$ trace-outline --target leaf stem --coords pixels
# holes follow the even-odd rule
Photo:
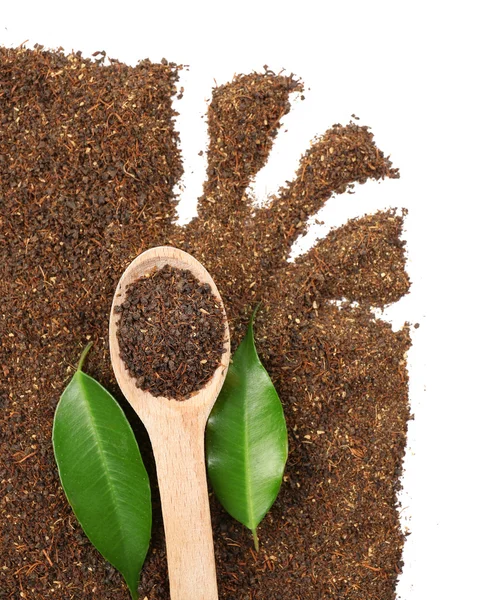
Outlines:
[[[91,340],[86,346],[83,351],[80,357],[77,368],[77,371],[81,371],[82,369],[83,364],[88,353],[93,343]]]
[[[250,320],[250,324],[253,325],[255,320],[256,315],[260,307],[261,307],[262,301],[260,301],[256,306],[253,312]]]
[[[257,528],[255,528],[251,530],[252,532],[254,543],[254,545],[256,552],[259,552],[259,539],[257,533]]]

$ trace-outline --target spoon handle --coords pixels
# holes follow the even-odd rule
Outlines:
[[[215,562],[205,465],[204,436],[206,416],[198,412],[191,419],[189,414],[183,415],[181,408],[172,411],[168,411],[155,430],[150,432],[157,469],[158,481],[162,505],[169,575],[171,600],[218,600]]]

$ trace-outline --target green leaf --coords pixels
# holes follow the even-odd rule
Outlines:
[[[132,430],[121,408],[112,396],[95,380],[80,370],[90,344],[83,353],[77,370],[61,397],[55,415],[53,429],[53,447],[62,485],[77,518],[90,541],[109,562],[123,574],[133,599],[139,598],[137,589],[141,569],[148,549],[151,533],[152,510],[149,480]]]
[[[274,503],[280,489],[288,451],[287,430],[282,405],[271,380],[256,352],[253,333],[253,315],[246,335],[234,354],[224,385],[211,413],[206,430],[206,449],[208,474],[215,494],[228,513],[252,531],[256,548],[258,544],[256,528]]]

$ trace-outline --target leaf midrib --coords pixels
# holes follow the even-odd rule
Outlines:
[[[244,454],[245,458],[245,471],[246,493],[247,504],[249,508],[249,517],[251,526],[250,529],[254,529],[254,510],[253,506],[251,489],[252,485],[251,478],[251,472],[249,466],[250,462],[249,437],[249,412],[246,405],[245,407],[244,430],[244,446],[245,450]]]
[[[103,479],[107,481],[110,496],[112,504],[115,508],[114,512],[116,524],[119,532],[123,530],[121,518],[117,510],[116,496],[113,483],[107,474],[109,470],[108,463],[104,454],[100,449],[102,446],[101,439],[96,424],[96,419],[92,411],[90,403],[85,399],[89,396],[86,386],[86,375],[80,371],[81,385],[87,411],[97,445],[97,452],[100,456],[104,469]],[[121,539],[121,545],[125,563],[127,563],[127,558],[126,549],[124,541],[124,537],[122,534]]]

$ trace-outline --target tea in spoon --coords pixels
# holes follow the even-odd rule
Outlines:
[[[109,333],[111,361],[116,378],[123,393],[147,429],[154,453],[161,499],[166,542],[171,600],[217,600],[218,595],[205,466],[204,437],[206,422],[224,381],[230,358],[229,330],[221,297],[213,280],[204,267],[191,255],[172,247],[155,247],[141,254],[130,264],[119,281],[112,305]],[[198,342],[193,339],[200,325],[208,334],[209,326],[205,321],[210,312],[203,308],[196,318],[189,309],[186,316],[179,299],[176,303],[179,312],[176,317],[169,298],[164,297],[164,285],[159,285],[157,294],[148,295],[144,302],[159,314],[160,322],[143,318],[147,312],[143,306],[132,307],[129,297],[136,286],[141,286],[163,268],[170,274],[169,279],[175,283],[171,274],[188,270],[208,296],[211,291],[212,300],[220,312],[223,335],[218,349],[219,357],[216,369],[205,376],[199,374],[200,381],[184,385],[185,398],[176,388],[188,380],[188,365],[205,366],[207,357],[188,360],[187,366],[166,356],[151,364],[159,365],[154,372],[137,378],[139,363],[148,355],[148,364],[155,349],[144,346],[151,337],[150,327],[164,327],[165,314],[171,321],[170,331],[174,331],[180,321],[184,332],[192,331],[189,337],[167,340],[163,331],[154,338],[171,347],[170,356],[179,356],[177,345]],[[127,308],[127,326],[122,335],[119,323],[123,317]],[[177,285],[182,293],[192,286],[179,279]],[[130,342],[131,328],[135,331],[134,345]]]

